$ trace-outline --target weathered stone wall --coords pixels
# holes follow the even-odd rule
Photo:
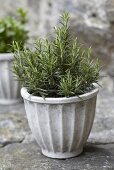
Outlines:
[[[48,31],[50,31],[53,25],[57,25],[59,16],[62,11],[65,10],[69,11],[71,15],[71,20],[70,24],[72,28],[73,35],[77,36],[80,42],[85,44],[88,46],[92,46],[95,52],[99,57],[102,61],[103,65],[104,65],[112,70],[114,63],[114,0],[99,0],[101,1],[95,0],[62,0],[64,1],[58,0],[20,0],[14,0],[16,1],[8,0],[0,0],[0,16],[9,15],[15,14],[16,10],[18,7],[22,7],[29,10],[29,23],[30,35],[31,37],[35,35],[45,36],[46,35]]]

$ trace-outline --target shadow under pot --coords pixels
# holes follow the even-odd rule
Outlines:
[[[80,98],[76,96],[77,97],[61,98],[45,98],[34,96],[28,93],[27,89],[23,87],[21,90],[21,94],[24,100],[26,113],[27,115],[29,125],[34,136],[36,140],[40,147],[43,154],[48,157],[55,158],[63,159],[77,156],[82,153],[83,149],[88,137],[92,127],[95,113],[96,104],[96,100],[98,91],[97,87],[90,92],[82,95],[80,95]]]
[[[19,83],[16,79],[16,76],[12,73],[11,69],[12,71],[12,67],[13,57],[14,59],[13,53],[1,53],[0,56],[0,104],[2,105],[6,105],[15,104],[21,101],[20,91],[20,87]]]

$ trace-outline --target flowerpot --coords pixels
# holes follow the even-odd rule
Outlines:
[[[4,54],[4,53],[2,54],[1,52],[0,57],[0,104],[6,105],[10,104],[14,104],[20,101],[21,100],[20,95],[20,89],[18,81],[16,81],[16,77],[14,75],[11,70],[12,70],[12,69],[13,54],[12,53],[8,53]]]
[[[96,100],[98,91],[97,87],[90,92],[83,95],[80,95],[80,97],[60,98],[47,98],[43,99],[42,97],[33,96],[28,93],[26,88],[23,87],[21,90],[21,94],[24,100],[26,112],[28,120],[29,125],[33,134],[41,149],[43,154],[48,157],[62,159],[77,156],[83,151],[83,147],[86,142],[93,124],[94,117],[96,105]]]

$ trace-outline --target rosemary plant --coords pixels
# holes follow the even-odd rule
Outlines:
[[[25,27],[25,23],[27,22],[27,12],[20,8],[19,10],[18,8],[18,13],[17,17],[11,17],[11,16],[4,18],[0,20],[0,53],[3,53],[12,52],[13,48],[12,50],[12,44],[13,40],[18,41],[16,42],[21,42],[22,47],[26,42],[28,38],[28,32]]]
[[[69,14],[65,12],[61,17],[60,23],[60,27],[54,28],[55,36],[51,42],[47,39],[38,39],[35,43],[35,50],[28,49],[24,48],[22,51],[16,41],[13,45],[15,53],[15,58],[13,66],[14,73],[18,76],[19,81],[21,81],[23,86],[24,86],[28,89],[29,93],[37,96],[48,97],[67,97],[79,95],[88,92],[94,88],[93,83],[97,83],[99,76],[99,62],[92,59],[93,54],[90,48],[86,49],[83,49],[78,42],[77,39],[73,40],[70,34],[69,19]]]

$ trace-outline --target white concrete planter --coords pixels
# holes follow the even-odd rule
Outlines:
[[[15,80],[14,75],[11,70],[12,68],[11,69],[13,59],[13,55],[12,53],[8,53],[4,54],[4,53],[2,54],[1,52],[0,57],[0,104],[6,105],[13,104],[14,104],[20,101],[20,90],[18,81]]]
[[[44,99],[41,97],[33,96],[28,93],[26,88],[23,87],[21,90],[21,94],[24,99],[25,107],[28,120],[31,130],[42,151],[42,153],[48,157],[54,158],[58,158],[60,159],[73,157],[78,155],[83,151],[83,147],[86,142],[90,132],[93,123],[96,105],[96,99],[98,91],[98,88],[95,88],[94,90],[79,97],[63,98],[48,98]]]

